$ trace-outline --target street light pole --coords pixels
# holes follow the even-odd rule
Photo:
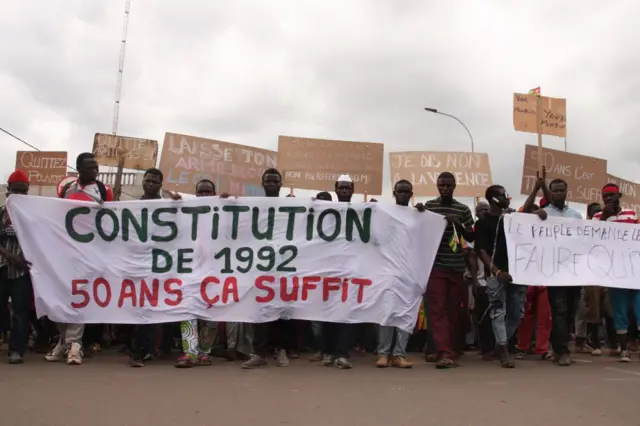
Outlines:
[[[470,138],[471,146],[471,152],[474,153],[475,151],[473,136],[467,127],[460,119],[453,115],[438,111],[438,109],[425,107],[425,111],[449,117],[455,120],[465,129],[468,134]],[[476,202],[476,197],[473,197],[473,202],[474,212],[475,214]]]

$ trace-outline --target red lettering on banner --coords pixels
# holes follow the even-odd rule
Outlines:
[[[342,302],[344,303],[346,302],[348,297],[349,279],[347,278],[343,278],[342,285]]]
[[[237,278],[233,276],[225,277],[222,290],[222,298],[221,298],[223,305],[228,303],[230,296],[235,303],[239,302],[238,287]],[[220,295],[217,294],[210,298],[207,291],[208,284],[220,284],[220,280],[216,277],[211,276],[206,278],[201,282],[200,291],[201,297],[206,304],[207,302],[209,309],[220,300]]]
[[[88,284],[88,280],[84,279],[77,279],[72,281],[72,286],[71,290],[72,296],[81,295],[83,299],[81,302],[71,302],[71,306],[76,309],[84,308],[88,305],[91,299],[88,292],[80,287]]]
[[[231,276],[226,278],[223,286],[223,290],[222,301],[225,305],[228,301],[230,295],[235,303],[239,302],[238,287],[237,277]]]
[[[258,303],[267,303],[273,300],[275,296],[275,292],[273,288],[269,287],[264,284],[265,282],[269,283],[273,283],[275,281],[275,277],[271,276],[259,276],[255,282],[255,287],[266,292],[268,294],[264,296],[256,296],[255,300]]]
[[[176,296],[176,300],[173,300],[168,297],[165,298],[164,301],[168,306],[176,306],[180,304],[182,300],[183,296],[182,292],[180,288],[182,285],[182,280],[175,278],[169,278],[164,283],[164,289],[167,294]],[[178,288],[172,288],[173,285],[177,285]]]
[[[319,276],[306,276],[301,280],[303,281],[302,286],[301,300],[305,302],[308,298],[308,294],[310,290],[315,290],[317,287],[317,283],[323,279]]]
[[[280,297],[283,302],[290,302],[298,300],[299,284],[299,278],[295,276],[292,279],[292,288],[291,293],[287,292],[287,277],[280,277]]]
[[[215,297],[209,298],[207,292],[207,286],[210,284],[220,284],[219,280],[215,277],[207,277],[201,282],[200,291],[201,297],[204,302],[208,304],[208,308],[211,308],[214,304],[218,302],[219,298],[219,294],[214,296]]]
[[[118,307],[121,308],[123,307],[125,299],[131,299],[131,306],[136,307],[137,305],[137,298],[136,289],[135,285],[133,281],[129,279],[122,280],[122,282],[120,294],[118,302]]]
[[[358,290],[357,303],[362,303],[364,298],[364,288],[372,285],[372,280],[368,279],[366,279],[354,278],[353,280],[352,278],[352,283],[359,286]]]
[[[342,279],[335,277],[324,277],[323,280],[323,301],[328,301],[329,297],[329,293],[332,291],[340,290],[340,284],[342,283]]]
[[[108,281],[101,277],[94,280],[93,287],[93,296],[95,301],[98,306],[104,308],[108,306],[111,300],[111,296],[112,294],[110,285]],[[104,300],[100,300],[99,293],[99,286],[103,286],[105,290],[105,296]]]
[[[144,302],[148,301],[149,305],[153,307],[157,307],[158,303],[159,293],[159,279],[152,279],[152,288],[150,289],[145,279],[141,279],[139,307],[144,307],[146,303]]]

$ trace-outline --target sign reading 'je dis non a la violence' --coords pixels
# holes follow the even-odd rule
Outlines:
[[[220,199],[216,197],[197,198],[183,201],[161,200],[150,202],[128,201],[105,204],[101,209],[81,202],[36,197],[14,196],[7,201],[26,257],[31,263],[38,313],[60,322],[148,323],[178,321],[195,317],[218,321],[261,322],[284,318],[346,322],[371,322],[397,326],[411,331],[415,323],[421,299],[445,225],[442,216],[402,206],[378,204],[336,203],[308,200],[269,198]]]

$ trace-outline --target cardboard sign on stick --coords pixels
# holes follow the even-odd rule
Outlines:
[[[640,215],[640,184],[623,179],[609,174],[607,177],[607,183],[613,183],[619,186],[622,197],[619,202],[623,208],[635,210]]]
[[[15,168],[23,171],[28,175],[30,184],[34,186],[56,186],[59,181],[67,175],[67,152],[55,151],[18,151],[16,154],[16,164]]]
[[[545,135],[549,135],[561,137],[566,137],[566,99],[546,97],[542,95],[541,100],[542,109],[540,114],[541,126],[541,133]],[[514,93],[513,100],[513,121],[515,130],[523,132],[538,133],[537,120],[537,106],[538,96],[533,94],[522,94]]]
[[[94,139],[93,152],[99,165],[117,167],[120,156],[124,157],[124,169],[145,170],[151,168],[156,167],[158,147],[158,142],[154,140],[143,139],[107,134],[96,133]]]

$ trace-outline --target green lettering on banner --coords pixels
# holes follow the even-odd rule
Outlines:
[[[81,243],[87,243],[91,242],[94,238],[94,234],[92,233],[81,234],[76,231],[73,225],[73,222],[76,216],[90,214],[91,210],[89,207],[76,207],[66,212],[65,219],[65,228],[69,236],[75,241]]]
[[[368,207],[363,210],[362,220],[361,220],[357,210],[351,208],[347,209],[346,220],[346,237],[347,241],[353,241],[353,237],[354,225],[357,229],[360,240],[364,243],[369,243],[371,236],[371,223],[372,209]]]
[[[119,232],[119,220],[115,212],[114,213],[111,209],[103,208],[96,213],[95,220],[96,230],[98,234],[105,242],[110,242],[114,241],[117,237]],[[103,224],[103,219],[106,215],[111,219],[112,229],[110,234],[108,234],[104,231]]]
[[[146,208],[141,209],[140,214],[140,220],[138,220],[131,210],[127,208],[122,208],[122,240],[126,242],[130,240],[130,227],[133,227],[140,242],[147,242],[148,238],[148,209]]]
[[[178,249],[177,272],[181,274],[194,272],[192,268],[187,266],[186,265],[192,262],[194,258],[185,256],[188,254],[194,254],[194,248],[184,248]]]
[[[341,221],[342,219],[340,214],[337,210],[333,209],[326,209],[319,214],[317,224],[317,233],[320,238],[328,242],[333,241],[337,238],[340,233],[341,227]],[[330,215],[334,217],[335,221],[333,232],[329,234],[325,233],[324,226],[324,219]]]
[[[211,207],[207,206],[199,206],[195,207],[182,207],[180,212],[187,214],[192,214],[191,231],[191,238],[193,242],[197,239],[198,225],[198,215],[203,214],[209,213],[211,211]]]
[[[287,213],[288,217],[286,231],[286,240],[292,241],[294,236],[295,220],[295,214],[303,214],[307,211],[305,207],[298,207],[292,206],[290,207],[280,207],[279,212]]]
[[[162,249],[152,248],[152,273],[165,273],[170,271],[173,265],[173,261],[170,253]],[[159,264],[161,259],[165,260],[164,261],[164,267]]]
[[[155,235],[155,234],[151,236],[151,240],[155,242],[168,242],[172,241],[177,238],[178,234],[178,228],[175,221],[168,221],[160,219],[160,215],[164,213],[171,214],[175,216],[179,210],[175,207],[164,207],[155,209],[152,214],[152,222],[156,225],[160,227],[168,227],[170,231],[168,235],[164,236]]]
[[[232,213],[232,232],[231,239],[236,240],[238,236],[239,218],[239,214],[242,212],[247,212],[250,210],[250,206],[237,205],[227,205],[222,207],[223,211]]]
[[[211,237],[212,240],[216,240],[218,237],[219,217],[219,213],[216,213],[219,211],[219,207],[215,206],[213,209],[214,212],[212,220]]]
[[[260,208],[258,207],[253,207],[252,212],[252,233],[254,237],[258,240],[272,240],[273,238],[274,223],[275,213],[275,208],[272,207],[268,208],[267,217],[267,228],[264,232],[259,230]]]

